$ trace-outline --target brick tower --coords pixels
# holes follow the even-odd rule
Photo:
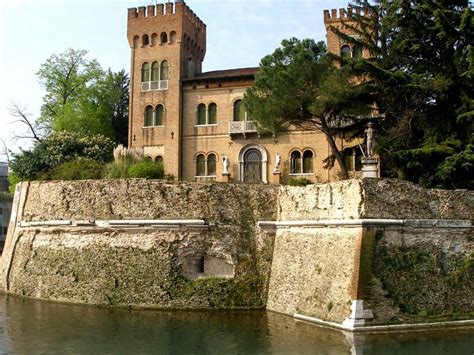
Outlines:
[[[172,174],[180,180],[181,176],[180,158],[182,143],[182,107],[183,95],[181,87],[181,79],[190,78],[201,72],[206,49],[206,26],[189,8],[182,0],[168,3],[128,9],[127,37],[131,48],[129,142],[130,147],[143,148],[145,155],[164,163],[166,173]]]
[[[351,11],[355,11],[358,15],[369,16],[368,10],[364,14],[360,8],[350,8],[348,9],[340,9],[324,10],[324,22],[326,30],[327,44],[327,48],[329,52],[337,55],[353,57],[363,56],[365,58],[369,56],[368,50],[354,45],[348,42],[343,38],[339,37],[336,33],[332,32],[330,28],[331,26],[348,35],[354,37],[358,36],[354,32],[354,31],[347,27],[348,25],[353,26],[357,23],[351,18]]]

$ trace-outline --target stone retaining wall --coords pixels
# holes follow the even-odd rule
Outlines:
[[[21,183],[17,189],[9,233],[0,265],[0,287],[6,292],[51,300],[93,304],[154,307],[184,307],[253,308],[266,306],[270,310],[353,329],[362,326],[474,318],[474,235],[473,231],[474,193],[470,191],[426,190],[406,182],[381,179],[362,179],[302,187],[236,184],[169,183],[145,180],[117,180]]]

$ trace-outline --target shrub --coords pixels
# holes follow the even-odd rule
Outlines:
[[[104,178],[111,179],[127,178],[129,177],[128,172],[129,167],[133,164],[130,161],[126,160],[125,161],[115,162],[114,162],[107,164],[104,170]]]
[[[287,181],[287,185],[292,186],[305,186],[309,184],[312,184],[312,181],[302,177],[297,177],[299,178],[289,178]]]
[[[164,169],[162,164],[149,161],[144,161],[139,163],[131,165],[128,169],[128,176],[131,178],[136,178],[157,179],[162,179],[164,176]]]
[[[50,172],[49,177],[50,179],[59,180],[73,180],[96,179],[100,179],[103,174],[104,165],[96,161],[90,159],[78,158],[78,159],[59,165]]]
[[[8,188],[10,193],[13,194],[14,194],[16,186],[21,180],[17,175],[12,172],[9,172],[8,175]]]
[[[40,142],[36,142],[32,149],[28,151],[23,151],[19,154],[15,154],[9,168],[22,180],[31,180],[47,177],[52,170],[58,166],[76,159],[80,157],[101,162],[111,161],[114,144],[112,140],[101,135],[95,135],[89,136],[77,133],[63,132],[56,132]]]

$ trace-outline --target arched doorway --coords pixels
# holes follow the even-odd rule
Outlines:
[[[254,143],[250,143],[242,148],[239,154],[239,181],[244,182],[259,182],[268,183],[267,173],[268,156],[266,151],[264,147],[258,144]]]
[[[243,174],[244,182],[262,182],[262,157],[260,151],[256,149],[250,149],[245,152],[244,157],[244,170]]]

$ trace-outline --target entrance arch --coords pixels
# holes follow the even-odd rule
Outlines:
[[[267,166],[268,158],[266,150],[261,146],[257,144],[249,144],[242,148],[239,154],[239,180],[242,182],[261,182],[268,183],[267,172]]]

